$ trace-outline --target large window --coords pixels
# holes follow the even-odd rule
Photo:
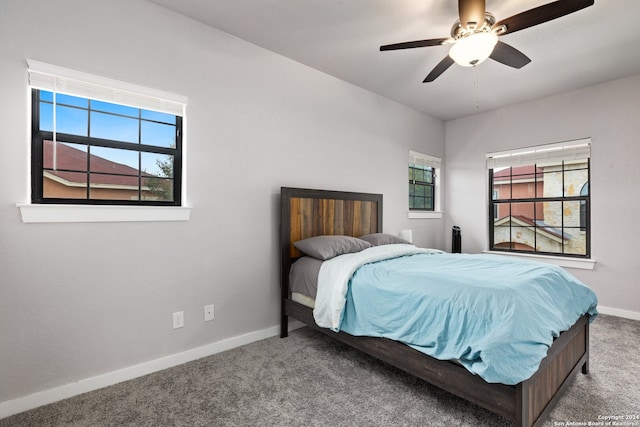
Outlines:
[[[409,157],[408,171],[409,183],[409,211],[433,211],[437,210],[437,192],[438,174],[440,166],[440,159],[410,150]]]
[[[590,140],[581,140],[486,155],[489,174],[489,212],[490,250],[581,257],[590,257],[590,195],[589,191],[590,169]]]
[[[182,105],[103,86],[44,73],[30,69],[30,77],[32,88],[32,203],[142,205],[180,206],[182,183]]]

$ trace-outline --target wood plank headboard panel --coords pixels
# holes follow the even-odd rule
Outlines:
[[[328,191],[324,190],[312,190],[283,187],[281,191],[281,243],[288,244],[289,257],[297,257],[301,255],[293,245],[296,241],[320,235],[346,235],[356,237],[382,231],[382,194],[376,194]]]
[[[346,235],[356,237],[377,232],[377,202],[371,201],[330,199],[325,198],[317,199],[298,197],[291,197],[290,202],[290,234],[289,238],[290,248],[290,256],[301,256],[292,243],[307,238],[322,235]]]
[[[382,232],[382,194],[346,192],[281,187],[281,209],[280,238],[282,265],[282,281],[283,287],[288,287],[288,274],[291,263],[302,254],[293,246],[293,242],[318,235],[346,235],[355,237],[378,232]]]

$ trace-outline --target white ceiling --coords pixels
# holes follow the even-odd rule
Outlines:
[[[422,83],[423,79],[438,62],[448,54],[447,46],[380,52],[379,45],[415,40],[448,37],[457,16],[457,0],[148,0],[306,65],[446,121],[559,92],[570,90],[638,73],[640,69],[640,0],[595,0],[595,5],[564,17],[505,36],[500,39],[531,57],[532,62],[518,70],[489,60],[472,69],[454,65],[432,83]],[[548,0],[486,0],[487,9],[499,20],[552,1]]]

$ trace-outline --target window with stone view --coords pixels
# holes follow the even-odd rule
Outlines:
[[[578,150],[577,156],[572,150],[568,156],[554,151],[548,160],[544,156],[527,153],[519,155],[514,159],[498,162],[489,168],[490,193],[489,200],[490,250],[582,257],[590,257],[590,196],[589,191],[590,163],[589,154],[585,155],[585,150]],[[528,156],[533,162],[527,162]]]

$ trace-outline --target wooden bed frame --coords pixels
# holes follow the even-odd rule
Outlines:
[[[302,189],[283,187],[281,191],[281,222],[280,226],[282,303],[281,312],[281,338],[288,336],[288,318],[292,317],[326,334],[442,389],[491,411],[514,421],[517,427],[540,426],[555,404],[570,381],[580,369],[587,375],[589,368],[589,324],[586,315],[582,317],[568,330],[562,333],[554,342],[536,373],[530,378],[516,385],[488,383],[459,365],[452,362],[438,360],[399,342],[383,338],[359,337],[318,327],[315,323],[311,309],[292,300],[289,285],[289,272],[291,265],[302,254],[292,245],[295,241],[319,235],[347,235],[357,237],[371,233],[382,232],[382,194],[376,194]]]

